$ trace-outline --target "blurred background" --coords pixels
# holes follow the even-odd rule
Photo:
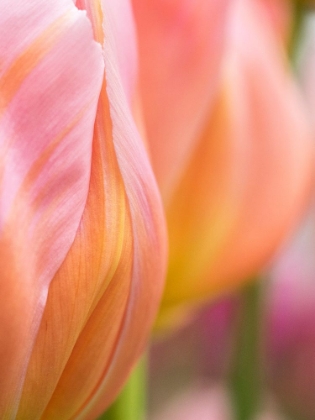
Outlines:
[[[244,386],[245,404],[253,404],[252,392],[261,394],[257,401],[258,414],[253,418],[263,420],[289,419],[296,420],[315,420],[315,261],[314,257],[315,239],[314,205],[299,229],[261,274],[261,279],[239,291],[225,295],[203,309],[184,326],[171,333],[156,337],[149,350],[149,389],[148,393],[149,419],[156,420],[191,420],[195,419],[232,420],[240,418],[252,418],[240,413],[237,417],[234,406],[235,386]],[[244,294],[254,296],[254,308],[245,307],[248,303],[244,302]],[[249,384],[243,384],[238,375],[246,377]]]

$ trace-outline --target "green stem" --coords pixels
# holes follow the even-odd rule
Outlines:
[[[138,363],[124,388],[116,400],[104,414],[97,419],[99,420],[145,420],[146,404],[146,386],[147,366],[146,357],[144,356]]]
[[[289,56],[293,65],[296,66],[296,61],[302,36],[303,36],[304,19],[307,11],[305,4],[300,0],[292,0],[293,4],[294,16],[293,29],[292,27],[291,37],[289,45]]]
[[[261,324],[260,285],[258,281],[254,279],[244,290],[242,296],[241,316],[237,339],[237,347],[235,357],[235,364],[231,382],[232,394],[235,406],[235,420],[253,420],[261,405],[261,399],[262,395],[261,388],[262,384],[261,375]]]

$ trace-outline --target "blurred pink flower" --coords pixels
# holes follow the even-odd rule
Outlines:
[[[197,385],[191,386],[181,393],[155,414],[149,417],[149,420],[235,420],[232,402],[227,388],[219,384],[214,384],[210,386],[205,386]],[[263,408],[252,420],[285,420],[273,403],[267,399]]]
[[[313,213],[293,242],[284,251],[277,261],[271,273],[272,281],[268,288],[266,297],[267,329],[267,364],[269,381],[280,402],[297,416],[304,419],[313,420],[315,416],[315,402],[314,398],[315,380],[315,264],[314,256],[315,244],[315,223]]]
[[[211,419],[220,420],[233,420],[231,406],[227,392],[222,386],[204,387],[196,386],[190,388],[175,398],[165,407],[153,416],[148,419],[151,420],[207,420]]]

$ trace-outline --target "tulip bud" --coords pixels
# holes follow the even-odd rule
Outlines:
[[[161,292],[165,259],[165,233],[160,201],[145,151],[131,116],[130,107],[135,67],[132,23],[128,1],[77,1],[67,0],[16,2],[0,1],[0,280],[1,284],[0,335],[0,415],[2,419],[90,419],[100,414],[113,400],[143,348],[156,312]],[[127,64],[122,61],[123,51],[129,51],[130,59]],[[120,31],[118,17],[124,15],[124,32]]]
[[[244,0],[229,2],[189,1],[185,2],[165,1],[150,7],[144,1],[134,0],[135,9],[139,31],[141,88],[148,139],[152,152],[153,163],[163,196],[169,229],[170,259],[167,281],[158,325],[162,326],[183,317],[189,306],[194,307],[210,298],[239,286],[256,273],[269,259],[299,218],[309,192],[313,161],[312,135],[307,115],[285,58],[282,43],[260,1]],[[220,81],[215,75],[214,64],[217,72],[221,68]]]

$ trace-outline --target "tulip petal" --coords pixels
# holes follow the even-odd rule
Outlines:
[[[207,0],[133,0],[134,9],[138,32],[140,65],[140,86],[144,109],[144,117],[152,154],[151,158],[156,176],[165,200],[169,197],[185,165],[195,146],[195,140],[201,133],[211,105],[217,85],[228,20],[230,0],[211,1]]]
[[[113,46],[115,52],[117,63],[117,69],[119,70],[122,86],[130,104],[131,104],[135,93],[136,79],[138,76],[138,62],[136,36],[131,7],[131,4],[129,0],[112,1],[111,10],[111,26],[110,30],[115,32],[117,39]],[[87,11],[90,16],[92,21],[97,20],[100,15],[99,9],[100,7],[100,0],[92,0],[88,2],[85,0],[76,0],[77,7]],[[95,34],[97,40],[103,37],[103,33],[101,30],[101,25],[98,26],[100,30],[98,34]],[[94,32],[96,29],[96,25],[94,24]]]
[[[248,144],[244,139],[244,128],[241,123],[244,111],[244,105],[239,96],[235,97],[232,93],[230,84],[222,86],[215,102],[215,106],[208,123],[195,151],[177,188],[167,206],[167,220],[169,228],[170,256],[169,268],[164,295],[162,302],[162,312],[159,317],[157,327],[164,327],[164,320],[168,325],[171,315],[176,321],[177,313],[173,313],[173,308],[184,301],[190,302],[213,295],[215,290],[218,286],[209,275],[205,280],[203,270],[212,268],[220,256],[220,253],[237,221],[246,187],[246,179],[248,174],[249,162]]]
[[[306,204],[311,185],[314,150],[311,130],[306,111],[284,58],[279,39],[272,31],[257,3],[245,0],[236,3],[232,29],[230,36],[230,47],[226,54],[222,84],[212,119],[198,145],[178,188],[167,208],[168,225],[170,230],[170,268],[164,296],[161,323],[169,310],[183,301],[201,301],[231,289],[248,279],[269,259],[296,222]],[[227,94],[228,100],[223,102]],[[185,238],[183,231],[185,225]]]
[[[103,68],[101,50],[93,40],[90,24],[83,12],[79,12],[70,0],[57,0],[53,2],[38,0],[12,2],[5,0],[0,2],[0,265],[1,269],[0,320],[0,361],[1,365],[0,392],[0,410],[2,418],[13,418],[16,413],[30,355],[44,308],[49,284],[65,257],[73,241],[81,219],[87,196],[90,174],[92,133]]]
[[[259,5],[246,0],[235,14],[235,25],[232,37],[235,42],[234,46],[237,56],[236,69],[242,74],[244,89],[243,93],[247,108],[247,114],[243,124],[248,127],[247,138],[248,144],[252,141],[250,170],[247,183],[247,190],[239,217],[229,244],[222,254],[222,260],[214,270],[218,270],[217,278],[224,278],[233,285],[241,279],[253,275],[262,265],[268,261],[293,228],[306,205],[312,185],[314,152],[313,135],[307,111],[290,72],[275,31],[271,31]],[[230,260],[229,266],[223,263]],[[230,270],[234,266],[234,273]]]
[[[77,2],[77,6],[86,10],[92,22],[95,38],[104,44],[104,54],[106,73],[98,107],[94,131],[91,179],[87,202],[77,236],[69,253],[51,285],[45,311],[27,373],[18,418],[50,419],[87,418],[89,410],[103,411],[114,398],[144,346],[145,341],[157,310],[165,268],[165,225],[158,193],[146,153],[131,116],[129,101],[118,58],[119,44],[123,39],[116,33],[115,14],[119,3],[122,13],[128,13],[127,2],[122,0],[113,5],[111,1]],[[48,377],[44,385],[39,380],[44,376]],[[100,397],[100,407],[95,408]]]

